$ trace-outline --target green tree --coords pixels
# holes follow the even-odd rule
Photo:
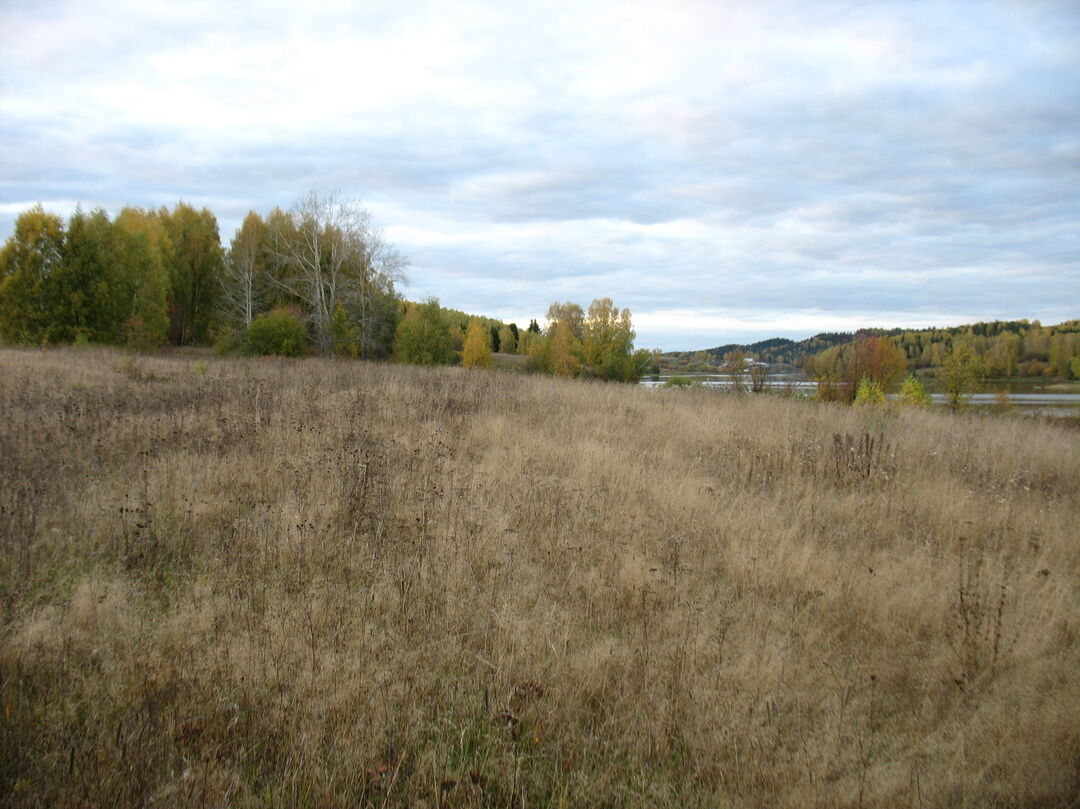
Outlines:
[[[492,353],[490,341],[490,333],[480,320],[474,319],[470,323],[465,337],[461,364],[465,367],[491,368],[492,364]]]
[[[536,345],[543,341],[543,335],[538,331],[533,331],[530,329],[519,333],[517,345],[517,353],[520,355],[530,356],[531,349]]]
[[[928,407],[931,403],[931,397],[914,373],[907,375],[901,387],[897,399],[900,404],[904,405],[920,407]]]
[[[1077,335],[1071,334],[1056,334],[1051,337],[1048,355],[1049,371],[1053,375],[1066,377],[1070,376],[1070,366],[1073,355],[1076,353]]]
[[[504,326],[500,328],[498,332],[499,338],[499,352],[507,354],[515,354],[517,351],[517,334],[513,327],[513,323],[509,326]]]
[[[166,264],[170,279],[170,339],[178,345],[201,344],[209,342],[217,315],[217,302],[224,259],[215,215],[206,207],[198,211],[184,202],[178,202],[171,212],[163,207],[159,213],[169,237]]]
[[[857,406],[881,404],[886,403],[886,396],[885,391],[881,383],[876,380],[869,377],[863,377],[858,384],[853,404]]]
[[[64,247],[64,225],[59,216],[45,212],[39,204],[18,216],[14,232],[0,252],[0,334],[7,340],[19,342],[36,342],[45,338],[56,302],[51,299],[50,278],[62,262]]]
[[[165,244],[168,238],[161,220],[150,212],[128,207],[121,210],[114,223],[120,237],[133,281],[133,294],[129,314],[123,325],[123,340],[133,347],[146,349],[158,346],[166,341],[169,322],[168,313],[169,280],[163,257]]]
[[[668,378],[663,382],[662,387],[667,388],[688,388],[701,387],[702,383],[701,379],[689,376],[673,376]]]
[[[397,327],[395,336],[393,356],[396,361],[419,365],[437,365],[452,364],[456,355],[450,338],[448,325],[437,299],[431,298],[420,304],[409,304],[407,312]]]
[[[1006,332],[996,337],[993,344],[989,349],[984,359],[989,373],[998,376],[1011,377],[1016,375],[1022,346],[1022,338],[1018,333]]]
[[[981,376],[981,370],[977,359],[971,346],[967,343],[961,343],[955,347],[946,362],[944,374],[948,407],[957,410],[965,407],[968,403],[972,392]]]
[[[633,329],[630,310],[617,308],[610,298],[600,298],[593,301],[589,308],[583,327],[582,351],[584,362],[595,375],[603,379],[618,381],[637,382],[647,363],[633,350],[633,341],[636,335]]]
[[[335,308],[331,324],[332,344],[332,352],[339,357],[354,358],[359,355],[359,329],[351,323],[343,304],[339,301]]]
[[[111,222],[103,210],[98,209],[87,215],[78,209],[70,218],[66,232],[64,259],[54,278],[56,289],[55,297],[62,309],[54,315],[52,326],[55,340],[73,340],[79,337],[110,343],[129,341],[143,348],[159,344],[164,333],[163,322],[166,310],[166,291],[163,268],[145,233],[127,226],[131,216]]]
[[[550,346],[550,335],[545,335],[528,331],[523,334],[518,353],[523,353],[527,356],[526,367],[529,372],[552,373],[552,368]]]
[[[78,208],[67,221],[62,259],[48,280],[50,307],[46,329],[51,342],[70,342],[79,337],[97,342],[112,342],[119,339],[122,322],[130,315],[130,295],[119,289],[118,264],[122,259],[113,226],[105,212],[99,208],[88,214]]]

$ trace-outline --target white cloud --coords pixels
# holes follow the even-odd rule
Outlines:
[[[247,209],[285,205],[314,183],[366,199],[388,236],[414,258],[413,292],[490,313],[543,313],[550,300],[608,295],[638,312],[639,332],[660,343],[709,335],[939,322],[948,317],[1075,316],[1066,302],[1080,300],[1077,222],[1080,217],[1080,57],[1080,13],[1069,3],[981,3],[976,19],[963,1],[915,5],[736,1],[496,3],[485,0],[352,3],[175,3],[162,0],[57,0],[0,8],[0,226],[10,226],[25,200],[40,200],[64,214],[79,200],[86,206],[160,205],[182,197],[217,211],[226,240]]]

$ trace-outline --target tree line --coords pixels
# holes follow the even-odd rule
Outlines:
[[[1080,380],[1080,320],[1067,321],[1057,325],[1043,326],[1039,321],[1017,320],[983,322],[953,327],[915,330],[893,329],[865,329],[849,333],[822,333],[801,341],[775,338],[748,345],[732,344],[696,352],[677,352],[660,357],[661,366],[670,371],[708,371],[723,368],[727,355],[737,351],[771,365],[800,366],[816,373],[826,366],[831,373],[842,374],[858,344],[872,338],[884,338],[901,351],[910,370],[917,370],[931,376],[944,376],[954,354],[971,355],[973,364],[980,375],[993,378],[1026,377],[1052,377]]]
[[[899,332],[894,334],[862,335],[852,342],[837,345],[803,359],[802,366],[819,383],[819,390],[834,391],[837,398],[855,398],[861,379],[869,378],[886,390],[908,371],[942,380],[950,400],[959,398],[963,391],[982,379],[1020,377],[1080,379],[1080,320],[1068,321],[1055,326],[1043,327],[1040,323],[1023,320],[974,324],[960,327]]]
[[[16,344],[105,343],[148,349],[167,344],[182,346],[213,345],[222,352],[295,355],[317,353],[424,364],[460,364],[490,368],[493,353],[520,355],[527,370],[565,376],[584,376],[621,381],[637,381],[653,354],[634,350],[631,314],[605,298],[594,300],[587,312],[575,303],[551,304],[546,330],[533,319],[527,329],[441,307],[435,298],[419,303],[406,302],[397,291],[408,262],[372,224],[370,214],[354,201],[312,190],[286,211],[276,207],[266,216],[250,211],[227,247],[222,245],[215,214],[182,202],[155,210],[127,206],[113,219],[103,210],[76,210],[66,221],[38,205],[22,213],[0,254],[0,339]]]
[[[217,344],[242,349],[260,316],[283,321],[283,312],[291,312],[305,327],[305,343],[314,349],[371,357],[388,356],[400,306],[395,286],[406,262],[384,242],[364,209],[335,195],[310,192],[288,212],[276,207],[266,218],[250,211],[227,248],[222,247],[216,217],[205,207],[199,210],[184,202],[154,210],[126,207],[112,220],[104,210],[75,211],[67,221],[37,205],[19,216],[0,254],[0,338],[22,344],[86,342],[120,344],[146,349],[169,343],[180,346]]]
[[[527,332],[524,344],[518,350],[527,355],[530,366],[538,370],[556,375],[569,377],[584,376],[616,381],[638,381],[653,361],[654,353],[643,349],[635,350],[633,344],[636,335],[632,325],[630,309],[616,307],[610,298],[594,298],[587,311],[574,302],[553,303],[547,312],[548,327],[545,333]]]
[[[471,318],[466,325],[454,317],[464,314],[442,309],[435,299],[407,305],[405,315],[397,330],[394,353],[395,360],[418,364],[452,364],[459,356],[462,365],[469,367],[492,367],[494,352],[520,356],[527,371],[567,377],[584,377],[623,382],[637,382],[653,359],[653,352],[633,348],[634,333],[629,309],[620,309],[607,297],[592,301],[587,311],[574,302],[553,303],[548,310],[546,328],[542,329],[534,318],[524,331],[514,323],[506,324],[488,319]]]
[[[949,333],[948,350],[937,357],[940,364],[920,367],[918,358],[926,355],[909,350],[919,342],[912,339],[912,332],[893,337],[861,333],[851,340],[803,358],[801,365],[816,384],[816,399],[861,405],[885,402],[889,393],[895,392],[898,403],[921,406],[929,405],[931,398],[923,383],[925,377],[938,379],[949,407],[960,408],[968,402],[968,394],[996,372],[1003,377],[1009,371],[998,365],[1005,345],[1012,353],[1012,372],[1029,362],[1043,376],[1076,377],[1080,371],[1080,321],[1071,321],[1045,330],[1040,325],[1017,332],[1006,329],[977,331],[971,327],[939,331]],[[717,370],[728,378],[730,389],[735,392],[766,390],[769,365],[739,348],[726,353]],[[666,384],[673,386],[694,384],[693,377],[672,377]],[[1028,347],[1028,353],[1020,353],[1020,347]]]
[[[733,343],[696,351],[669,352],[660,357],[661,367],[668,371],[705,372],[722,367],[730,353],[737,351],[771,366],[790,366],[793,370],[803,358],[833,346],[855,340],[857,335],[850,333],[820,333],[804,340],[798,341],[777,337],[746,344]]]
[[[989,377],[1056,377],[1080,380],[1080,319],[1044,327],[1038,320],[982,322],[958,327],[905,331],[889,336],[914,369],[944,369],[958,352],[971,355],[980,373]]]

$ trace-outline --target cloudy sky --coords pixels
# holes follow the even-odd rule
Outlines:
[[[873,325],[915,326],[1025,317],[1054,322],[1080,316],[1080,8],[1076,0],[713,2],[516,2],[399,0],[395,2],[184,2],[180,0],[0,0],[0,237],[8,236],[18,213],[37,202],[63,215],[75,208],[172,205],[179,198],[215,211],[226,243],[246,211],[288,206],[312,186],[361,199],[388,237],[411,259],[408,297],[437,296],[447,306],[526,323],[553,302],[607,296],[632,309],[640,346],[680,349]]]

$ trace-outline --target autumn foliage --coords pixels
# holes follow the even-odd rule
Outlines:
[[[807,359],[805,366],[818,383],[819,398],[848,401],[854,401],[859,384],[865,379],[870,381],[883,392],[887,392],[907,371],[907,361],[903,352],[887,337],[865,337],[853,343],[840,345]]]
[[[490,332],[480,320],[473,320],[470,324],[465,337],[461,361],[462,366],[467,367],[488,368],[492,367],[492,356]]]

